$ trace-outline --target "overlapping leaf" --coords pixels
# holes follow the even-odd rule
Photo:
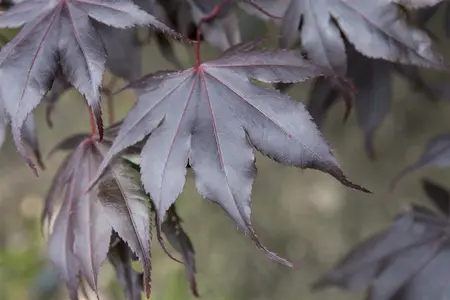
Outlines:
[[[343,38],[341,34],[360,52],[366,56],[373,58],[378,58],[403,63],[427,67],[443,68],[442,59],[433,49],[431,39],[423,32],[410,26],[404,18],[398,4],[407,5],[415,8],[435,4],[439,0],[427,1],[393,1],[389,0],[377,1],[353,0],[291,0],[283,20],[281,44],[284,48],[292,45],[298,35],[298,29],[301,24],[300,35],[302,45],[309,58],[318,64],[334,69],[336,73],[345,74],[347,57]]]
[[[176,211],[175,205],[172,205],[169,209],[164,221],[161,227],[161,231],[157,230],[158,239],[162,248],[170,258],[178,262],[183,262],[185,266],[186,276],[192,293],[195,297],[199,297],[195,275],[196,275],[196,270],[195,253],[193,245],[188,235],[184,230],[182,226],[182,221]],[[140,171],[140,165],[141,163],[139,155],[135,154],[128,154],[126,153],[121,156],[128,161],[136,170]],[[173,248],[182,255],[182,261],[180,261],[173,257],[165,245],[164,240],[161,234],[164,234]],[[186,168],[190,168],[189,164]]]
[[[219,13],[214,19],[202,25],[202,32],[206,40],[212,45],[222,50],[226,50],[228,48],[241,42],[240,30],[237,18],[232,9],[232,5],[231,1],[228,1],[222,5]],[[186,0],[190,5],[193,18],[197,25],[206,16],[212,13],[223,1],[221,0]]]
[[[142,151],[141,179],[152,200],[159,218],[158,222],[160,226],[167,210],[174,202],[183,189],[186,173],[186,163],[190,164],[195,175],[197,187],[201,195],[219,204],[244,232],[250,235],[260,249],[264,250],[270,257],[284,263],[288,263],[266,249],[259,241],[250,223],[250,198],[252,184],[256,173],[253,147],[280,163],[301,168],[313,168],[330,174],[347,186],[363,190],[363,188],[350,182],[344,175],[326,143],[302,104],[293,102],[289,97],[274,90],[254,84],[249,78],[265,82],[297,82],[319,75],[324,71],[309,63],[294,51],[248,51],[228,54],[217,60],[177,73],[158,74],[144,78],[135,85],[140,95],[137,103],[127,115],[113,144],[101,166],[99,175],[105,170],[113,157],[124,149],[150,135]]]
[[[324,80],[322,79],[317,80],[311,91],[308,108],[318,125],[321,126],[329,109],[340,99],[340,96],[346,100],[347,106],[353,102],[348,98],[353,98],[358,123],[364,134],[365,142],[365,148],[370,158],[375,159],[375,152],[373,143],[375,134],[377,130],[382,124],[389,111],[392,95],[392,79],[394,71],[406,79],[410,84],[413,89],[430,99],[434,99],[438,96],[436,91],[423,80],[418,70],[415,66],[408,66],[395,64],[377,59],[371,59],[364,56],[357,52],[352,46],[347,47],[348,62],[347,75],[353,84],[355,91],[350,91],[348,86],[336,86],[331,79]]]
[[[406,167],[397,174],[394,178],[391,184],[391,189],[395,188],[399,181],[404,178],[404,176],[421,168],[429,166],[434,166],[444,168],[450,166],[450,134],[446,133],[438,136],[432,139],[427,145],[425,149],[420,157],[417,161]]]
[[[166,218],[162,225],[162,231],[168,239],[173,248],[182,255],[182,258],[185,265],[186,275],[190,285],[191,290],[194,296],[199,297],[195,275],[196,275],[196,271],[195,254],[194,248],[191,241],[187,234],[183,229],[181,225],[181,220],[177,213],[174,205],[168,210]]]
[[[110,250],[108,254],[108,259],[115,269],[118,280],[124,288],[126,297],[127,300],[141,300],[142,298],[141,294],[142,288],[142,274],[134,270],[132,266],[133,254],[125,242],[116,235],[118,234],[113,234],[112,243]]]
[[[278,22],[282,17],[285,13],[289,5],[290,0],[242,0],[237,3],[243,10],[252,15],[255,15],[265,20],[273,21]]]
[[[369,300],[391,300],[446,299],[450,289],[448,277],[450,242],[449,230],[448,211],[443,211],[444,216],[436,214],[425,208],[416,206],[396,219],[390,228],[374,235],[354,248],[327,274],[313,284],[313,289],[320,289],[330,286],[336,286],[353,291],[367,291]],[[448,201],[448,192],[444,191],[430,193],[430,185],[428,181],[424,186],[428,195],[432,196],[433,203],[441,203],[444,199]],[[441,204],[437,208],[442,209]],[[433,184],[433,189],[437,188]]]
[[[25,121],[22,129],[22,133],[25,146],[28,149],[32,152],[35,159],[40,168],[44,169],[44,165],[42,160],[35,124],[35,118],[33,114],[30,114]],[[10,118],[7,114],[3,105],[3,102],[0,98],[0,147],[2,146],[5,140],[7,128],[10,122]]]
[[[150,274],[151,270],[150,253],[150,202],[139,182],[138,175],[126,162],[119,158],[114,161],[96,185],[87,192],[89,185],[108,147],[108,142],[100,143],[94,141],[90,138],[77,135],[62,142],[58,147],[62,149],[70,148],[81,140],[79,144],[73,152],[62,164],[56,175],[47,197],[43,214],[43,219],[53,220],[54,208],[58,200],[62,200],[62,205],[54,221],[49,243],[49,256],[67,285],[72,299],[77,299],[78,280],[79,276],[86,279],[91,288],[97,291],[97,278],[100,267],[106,258],[109,251],[111,235],[114,231],[136,254],[143,265],[145,291],[150,294]]]
[[[0,16],[0,27],[17,27],[25,25],[13,40],[3,47],[0,53],[0,92],[5,102],[6,110],[11,117],[14,137],[19,151],[26,157],[26,151],[21,142],[21,129],[27,116],[39,103],[52,84],[59,66],[67,80],[85,96],[97,119],[97,125],[101,131],[101,116],[99,100],[99,89],[107,58],[104,42],[101,35],[93,25],[94,20],[108,26],[119,28],[127,28],[136,25],[145,25],[150,24],[160,29],[172,32],[169,28],[152,16],[141,10],[129,0],[108,1],[99,0],[24,0],[13,6]],[[32,161],[27,160],[32,167]]]

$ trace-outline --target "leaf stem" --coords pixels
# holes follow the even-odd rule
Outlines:
[[[202,24],[210,21],[217,17],[217,16],[223,8],[225,4],[229,3],[232,0],[222,0],[211,12],[203,17],[199,22],[197,26],[196,41],[195,45],[196,67],[197,68],[200,66],[201,62],[200,39],[201,39],[201,28]],[[282,17],[276,16],[266,11],[252,0],[241,0],[247,3],[265,15],[271,18],[276,19],[282,19]]]
[[[199,67],[201,63],[200,43],[201,35],[201,25],[204,23],[209,22],[215,18],[217,17],[217,16],[220,12],[225,4],[226,4],[231,1],[229,0],[222,0],[211,12],[203,17],[202,17],[197,26],[196,47],[196,67]]]
[[[117,77],[113,77],[106,87],[102,88],[103,93],[106,97],[107,101],[108,113],[108,121],[109,125],[112,125],[115,121],[114,99],[112,91],[113,90],[115,86],[117,81]]]
[[[254,0],[243,0],[243,2],[247,3],[254,8],[259,11],[263,14],[270,18],[280,20],[284,17],[276,16],[270,13],[256,3],[255,4]]]
[[[89,107],[90,126],[91,130],[91,140],[93,140],[95,136],[96,130],[96,126],[95,117],[93,112],[91,108]]]

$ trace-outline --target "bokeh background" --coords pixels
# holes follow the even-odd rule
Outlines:
[[[450,187],[450,169],[424,169],[405,178],[392,193],[388,191],[390,181],[401,168],[418,158],[428,140],[438,134],[450,131],[450,96],[434,102],[414,92],[402,78],[396,76],[390,113],[376,135],[375,145],[377,156],[376,161],[371,161],[364,152],[362,131],[358,128],[354,112],[345,125],[341,122],[345,109],[341,102],[331,110],[322,130],[349,178],[371,190],[374,194],[366,194],[348,189],[328,175],[309,170],[304,171],[279,165],[260,155],[257,156],[258,175],[253,190],[253,224],[263,242],[272,250],[294,262],[296,269],[290,269],[269,260],[236,227],[218,206],[201,199],[195,189],[193,179],[190,174],[184,192],[177,201],[178,210],[184,221],[184,226],[195,246],[198,272],[197,278],[201,297],[206,300],[323,299],[362,299],[363,295],[349,294],[335,289],[314,293],[310,292],[309,285],[329,268],[354,245],[371,234],[389,225],[390,220],[411,202],[428,204],[420,186],[420,178],[427,177]],[[40,300],[67,299],[66,291],[52,268],[46,261],[46,237],[41,233],[39,219],[44,197],[55,171],[65,154],[61,153],[45,161],[47,168],[37,179],[18,155],[9,135],[0,153],[0,300],[36,299]],[[39,139],[44,155],[60,140],[71,134],[89,130],[88,114],[82,97],[73,90],[64,95],[55,110],[53,130],[45,124],[45,107],[39,107],[36,112]],[[194,299],[185,280],[183,266],[169,259],[155,241],[153,259],[153,300]],[[106,300],[124,299],[121,288],[115,279],[112,267],[106,262],[100,274],[100,298]],[[240,19],[245,40],[263,34],[275,37],[277,32],[273,26],[241,14]],[[143,64],[145,72],[173,67],[162,58],[155,45],[151,44],[143,49]],[[429,23],[429,27],[440,39],[437,46],[447,58],[450,49],[443,32],[443,15],[441,11]],[[118,117],[123,116],[133,103],[135,96],[132,92],[124,92],[116,97],[114,101]],[[430,84],[445,87],[448,75],[424,69],[423,74]],[[186,67],[194,62],[191,48],[176,43],[176,53]],[[306,102],[310,87],[310,82],[298,85],[289,92],[294,99]],[[206,46],[203,50],[205,58],[213,58],[218,53]]]

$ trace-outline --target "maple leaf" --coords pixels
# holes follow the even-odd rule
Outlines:
[[[435,137],[429,141],[422,154],[417,161],[407,166],[397,174],[394,178],[391,183],[390,189],[393,190],[399,182],[401,180],[407,175],[421,168],[430,166],[434,166],[438,167],[445,168],[450,166],[450,133],[445,133],[447,134],[442,134]]]
[[[131,300],[141,300],[142,282],[141,274],[134,270],[132,266],[133,257],[133,253],[124,241],[115,233],[113,233],[112,242],[108,255],[108,259],[115,269],[118,280],[121,283],[125,290],[126,299]]]
[[[193,18],[197,25],[207,16],[213,12],[218,6],[222,4],[220,11],[215,18],[202,24],[202,33],[205,39],[212,45],[224,51],[234,45],[241,43],[241,37],[240,30],[237,18],[232,9],[234,4],[229,1],[225,2],[222,0],[186,0],[190,5]]]
[[[290,98],[273,89],[262,87],[251,82],[249,78],[265,82],[298,82],[322,74],[323,70],[309,63],[294,51],[230,52],[218,59],[178,73],[161,73],[145,77],[133,86],[139,91],[139,100],[124,120],[119,132],[98,173],[102,174],[112,158],[123,150],[148,136],[148,140],[142,150],[141,179],[146,190],[150,195],[158,217],[158,227],[162,223],[167,210],[174,202],[183,189],[188,161],[195,175],[197,188],[202,196],[219,204],[244,232],[249,234],[258,247],[266,252],[268,256],[282,263],[289,263],[270,252],[260,243],[251,225],[250,216],[250,194],[256,171],[253,147],[280,163],[301,168],[313,168],[330,174],[346,185],[361,190],[368,191],[350,182],[344,175],[326,143],[302,104],[293,102]]]
[[[199,297],[195,275],[196,275],[196,270],[195,253],[193,245],[188,235],[184,230],[181,224],[182,222],[181,218],[177,215],[175,204],[173,204],[169,209],[159,231],[157,227],[157,235],[159,243],[163,250],[168,256],[168,257],[177,262],[185,264],[186,277],[189,282],[191,291],[195,297]],[[135,170],[140,171],[140,166],[141,162],[139,154],[125,153],[120,156],[128,161]],[[167,238],[169,242],[176,251],[182,255],[182,261],[180,261],[171,255],[165,244],[161,234],[164,234]],[[143,143],[139,143],[141,148],[145,145]],[[152,211],[156,212],[152,205]],[[190,168],[189,164],[186,168]]]
[[[249,14],[254,15],[262,19],[267,21],[268,20],[276,22],[274,23],[279,23],[279,21],[285,13],[288,7],[291,0],[241,0],[236,2],[239,6],[239,7]]]
[[[427,179],[422,179],[422,186],[424,191],[428,197],[444,216],[450,217],[450,195],[447,189]]]
[[[301,31],[300,35],[302,45],[309,58],[317,64],[331,68],[338,74],[346,74],[346,56],[344,40],[341,35],[341,31],[347,40],[360,52],[366,56],[373,58],[378,58],[401,63],[441,69],[445,67],[441,58],[433,49],[431,39],[423,32],[410,26],[403,17],[398,4],[391,0],[377,1],[353,0],[292,0],[285,14],[281,29],[282,36],[280,42],[283,47],[290,47],[295,40],[301,22]],[[415,7],[430,5],[438,1],[406,1],[397,2]]]
[[[437,14],[438,11],[443,10],[444,14],[442,24],[443,25],[446,37],[449,38],[450,36],[450,5],[448,1],[436,1],[440,3],[433,6],[426,6],[423,8],[418,10],[415,20],[421,26],[425,28],[425,24],[433,17]],[[432,32],[428,31],[429,35],[433,36]]]
[[[52,115],[56,105],[61,98],[63,94],[71,88],[70,84],[63,75],[61,70],[59,69],[57,72],[54,80],[50,90],[46,93],[42,100],[46,106],[46,120],[47,124],[51,129],[53,126]]]
[[[183,261],[185,266],[186,274],[188,280],[190,285],[191,291],[195,297],[199,297],[195,276],[196,272],[195,253],[194,248],[190,239],[187,234],[183,229],[181,225],[181,220],[177,213],[174,204],[169,209],[167,213],[166,219],[162,225],[162,231],[168,239],[173,248],[182,255]]]
[[[445,0],[388,0],[394,3],[397,3],[406,6],[414,8],[421,8],[430,6],[434,6],[439,3],[443,2]]]
[[[102,0],[25,0],[13,6],[0,16],[0,27],[18,27],[24,25],[20,32],[7,44],[3,47],[0,53],[0,92],[5,102],[5,107],[12,120],[13,135],[17,148],[23,156],[27,157],[26,151],[21,144],[21,128],[27,116],[39,103],[42,98],[52,85],[59,67],[67,81],[83,94],[95,115],[100,134],[102,130],[99,91],[107,57],[104,42],[93,24],[94,20],[108,26],[119,28],[127,28],[136,25],[152,25],[159,29],[169,32],[174,32],[154,17],[141,10],[129,0],[106,1]],[[32,161],[27,158],[28,164],[33,167]]]
[[[139,182],[138,173],[121,158],[116,159],[109,167],[107,171],[93,188],[86,192],[92,179],[103,158],[104,153],[109,147],[107,142],[96,142],[92,138],[81,135],[75,135],[58,144],[57,149],[69,149],[77,145],[72,154],[66,158],[57,173],[47,196],[43,213],[43,220],[52,221],[54,208],[58,200],[62,200],[62,204],[53,224],[53,228],[48,245],[50,259],[58,270],[67,285],[72,299],[77,299],[78,277],[85,278],[92,289],[97,292],[97,278],[100,267],[107,257],[112,233],[115,232],[136,254],[143,265],[145,290],[149,296],[151,267],[150,256],[150,202]],[[112,134],[115,128],[111,130]]]
[[[189,37],[189,39],[196,40],[197,28],[193,20],[189,3],[184,0],[157,0],[157,3],[162,7],[163,11],[164,19],[170,21],[166,24],[170,24],[172,28],[176,29],[176,31],[181,33],[184,36]]]
[[[450,229],[450,223],[448,219],[449,193],[443,188],[436,185],[428,180],[424,180],[423,185],[425,192],[440,211],[440,215],[422,206],[414,206],[406,212],[397,217],[391,227],[370,237],[356,246],[329,272],[315,282],[312,286],[315,291],[330,286],[336,286],[352,291],[367,291],[367,300],[395,300],[442,299],[443,295],[447,295],[450,288],[448,281],[448,262],[450,237],[448,233]]]
[[[362,55],[349,45],[347,49],[348,61],[347,76],[351,81],[354,86],[355,92],[349,91],[347,86],[342,87],[334,83],[332,79],[328,79],[319,78],[315,83],[311,91],[308,105],[308,109],[318,125],[321,126],[329,109],[338,102],[341,97],[346,101],[347,109],[346,116],[349,110],[349,106],[353,101],[358,124],[364,134],[364,143],[367,154],[372,160],[376,157],[373,143],[376,131],[381,126],[389,111],[392,97],[392,79],[394,72],[399,74],[406,79],[414,90],[421,93],[430,99],[437,99],[437,92],[423,80],[416,66],[400,65],[377,59],[371,59]]]
[[[36,129],[35,122],[35,118],[33,114],[30,114],[25,121],[22,130],[22,134],[25,146],[30,149],[34,156],[38,164],[41,169],[45,169],[44,163],[43,163],[39,146]],[[5,140],[7,128],[10,122],[9,117],[6,112],[2,101],[0,98],[0,147],[2,146]]]

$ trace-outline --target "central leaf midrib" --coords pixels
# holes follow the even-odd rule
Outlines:
[[[214,137],[215,139],[221,167],[223,173],[225,178],[227,188],[235,204],[241,218],[246,228],[241,228],[248,233],[254,238],[253,230],[252,230],[250,225],[247,221],[244,213],[240,204],[237,200],[233,192],[229,182],[226,168],[224,163],[223,156],[221,149],[220,142],[217,130],[216,123],[214,115],[214,110],[212,106],[212,103],[210,98],[206,81],[206,77],[204,71],[202,71],[201,75],[203,79],[202,81],[203,83],[207,99],[207,103],[209,107],[210,111],[210,115],[213,126]],[[211,76],[209,72],[207,74]]]

